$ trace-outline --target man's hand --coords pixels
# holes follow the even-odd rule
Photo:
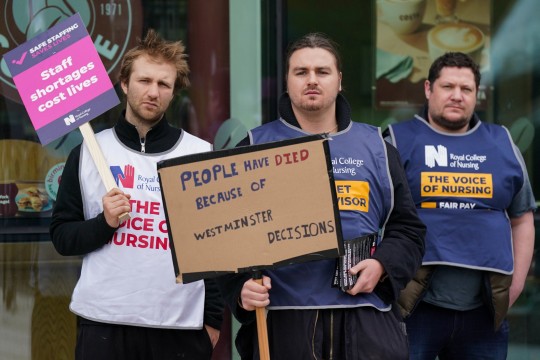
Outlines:
[[[357,280],[353,288],[347,291],[350,295],[355,295],[359,293],[370,293],[372,292],[384,273],[384,268],[381,263],[377,260],[373,259],[365,259],[350,269],[349,272],[353,275],[358,275]]]
[[[240,306],[246,310],[251,311],[258,307],[266,307],[270,303],[268,291],[271,289],[271,280],[268,276],[263,276],[262,280],[263,284],[259,284],[252,279],[245,282],[241,291],[240,300]]]
[[[220,330],[219,330],[207,325],[204,325],[205,328],[208,334],[212,344],[212,346],[214,349],[219,339],[220,334]]]
[[[103,206],[103,210],[106,221],[110,227],[116,228],[120,226],[119,216],[123,214],[131,211],[131,207],[129,202],[131,195],[127,194],[123,192],[117,188],[113,188],[102,198]]]

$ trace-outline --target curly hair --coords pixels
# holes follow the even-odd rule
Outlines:
[[[432,64],[429,70],[428,79],[432,87],[435,81],[439,78],[441,70],[446,67],[470,68],[473,73],[475,78],[476,88],[478,89],[481,80],[481,76],[480,72],[479,67],[471,57],[466,54],[459,52],[447,52],[435,60]]]

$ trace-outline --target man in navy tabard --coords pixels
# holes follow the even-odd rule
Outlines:
[[[507,129],[501,126],[482,122],[474,112],[480,77],[478,65],[467,55],[460,53],[447,53],[433,62],[424,86],[427,103],[424,111],[411,120],[389,126],[388,136],[399,151],[418,212],[427,227],[426,248],[422,267],[400,296],[399,303],[406,321],[410,347],[410,356],[412,360],[445,359],[506,359],[508,343],[508,326],[505,315],[522,291],[531,262],[534,244],[534,227],[533,212],[536,207],[524,162]]]
[[[425,225],[418,218],[396,149],[383,140],[380,128],[351,121],[351,110],[341,91],[342,76],[340,58],[333,42],[322,34],[308,34],[292,44],[289,49],[286,65],[287,93],[281,97],[279,107],[280,118],[250,131],[249,136],[238,145],[257,144],[321,133],[328,133],[331,159],[338,198],[356,201],[338,201],[344,241],[348,241],[375,234],[379,239],[378,246],[372,257],[358,262],[349,271],[359,276],[354,286],[346,291],[332,285],[335,272],[335,259],[329,259],[285,266],[265,272],[262,285],[243,275],[224,276],[220,281],[224,296],[234,314],[243,325],[237,337],[237,347],[243,359],[259,359],[254,310],[257,306],[269,309],[267,317],[270,358],[283,360],[320,359],[408,359],[407,340],[403,323],[395,302],[399,294],[419,267],[424,250]],[[310,184],[305,184],[307,192]]]

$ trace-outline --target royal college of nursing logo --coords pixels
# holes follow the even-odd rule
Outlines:
[[[446,147],[442,145],[425,145],[425,165],[430,168],[434,168],[436,166],[442,167],[459,168],[472,169],[478,171],[484,163],[488,160],[488,156],[484,154],[471,153],[449,153]]]
[[[135,168],[131,165],[127,164],[129,165],[125,165],[123,169],[119,166],[109,166],[118,187],[122,183],[122,187],[132,189],[134,188],[135,176]]]
[[[448,158],[447,149],[445,146],[439,145],[436,147],[432,145],[425,145],[425,163],[429,168],[433,168],[436,164],[442,167],[448,167]]]
[[[107,71],[113,83],[116,83],[120,65],[120,61],[125,52],[135,44],[136,38],[141,36],[142,28],[142,9],[140,0],[114,0],[98,2],[91,0],[48,0],[44,1],[26,0],[4,0],[0,10],[0,59],[0,94],[18,103],[22,103],[4,58],[4,54],[76,13],[79,13]],[[24,57],[20,57],[20,63],[24,62]],[[47,47],[40,50],[47,51]]]

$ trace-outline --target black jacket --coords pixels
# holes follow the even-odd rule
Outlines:
[[[57,251],[62,255],[68,256],[75,255],[84,255],[100,248],[110,240],[116,230],[108,225],[102,212],[93,219],[84,220],[82,196],[80,191],[79,174],[80,145],[73,149],[68,157],[62,176],[50,227],[50,233],[52,241]],[[171,127],[164,117],[147,134],[144,140],[146,153],[159,153],[170,149],[177,143],[182,133],[181,129]],[[221,329],[223,311],[223,302],[218,288],[214,280],[205,280],[205,300],[204,323],[216,329]],[[121,116],[114,129],[120,141],[126,146],[134,150],[141,151],[142,145],[136,128]],[[101,150],[107,152],[106,148]]]

